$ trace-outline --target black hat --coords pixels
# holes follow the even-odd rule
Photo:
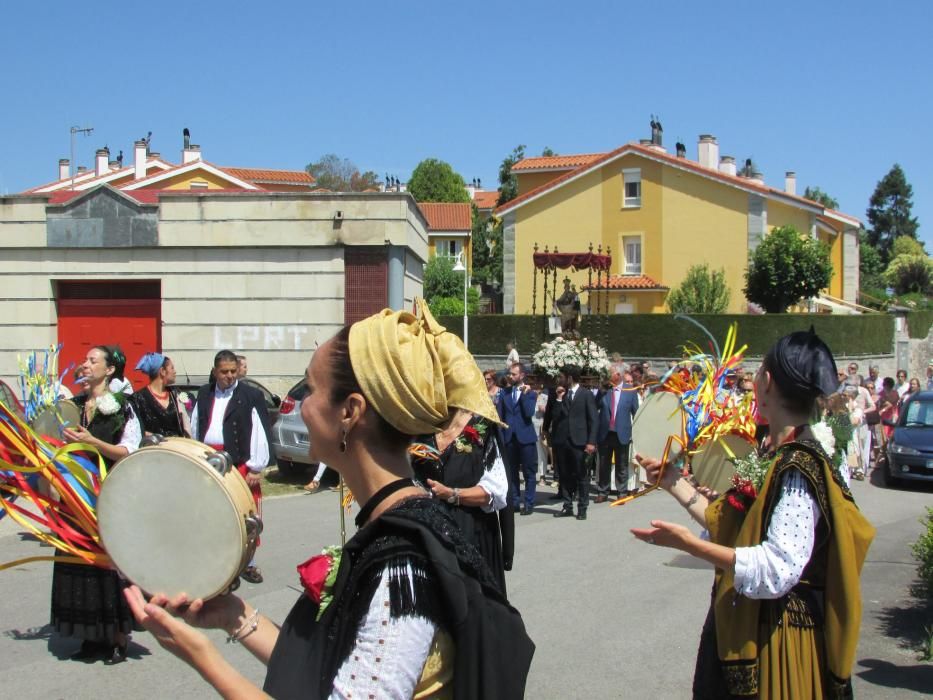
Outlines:
[[[765,363],[781,393],[789,398],[803,400],[812,400],[821,395],[829,395],[837,390],[839,383],[836,366],[831,350],[816,334],[812,326],[809,331],[798,331],[785,336],[778,340],[765,356]]]

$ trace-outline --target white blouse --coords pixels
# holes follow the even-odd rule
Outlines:
[[[735,548],[735,563],[734,589],[746,597],[757,599],[777,599],[789,592],[799,581],[805,567],[809,561],[814,548],[816,527],[820,518],[819,507],[808,481],[799,471],[793,470],[784,476],[780,489],[781,494],[773,511],[765,540],[758,546]]]
[[[340,700],[351,698],[410,699],[421,677],[436,631],[436,626],[423,617],[407,616],[392,618],[390,614],[389,573],[386,569],[371,601],[369,609],[358,631],[354,645],[349,655],[338,670],[330,698]],[[409,564],[409,576],[414,576]]]
[[[489,496],[488,502],[480,507],[485,512],[495,512],[505,507],[508,490],[508,481],[502,458],[496,446],[496,457],[492,467],[484,472],[477,485],[481,487]]]

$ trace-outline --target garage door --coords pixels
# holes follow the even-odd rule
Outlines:
[[[85,282],[59,281],[57,287],[58,338],[62,346],[59,366],[63,370],[72,363],[81,364],[90,348],[96,345],[120,345],[127,357],[126,377],[131,380],[135,389],[142,388],[148,381],[147,377],[133,369],[144,353],[161,350],[161,293],[159,281],[103,281]],[[65,383],[72,387],[69,377]]]

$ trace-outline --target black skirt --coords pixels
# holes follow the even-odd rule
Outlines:
[[[127,584],[114,570],[104,569],[89,565],[55,562],[53,568],[51,611],[51,623],[60,635],[86,640],[114,644],[117,633],[127,634],[133,629],[134,619],[123,594]]]

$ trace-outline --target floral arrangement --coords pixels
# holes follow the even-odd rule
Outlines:
[[[93,410],[92,421],[96,418],[99,421],[106,424],[111,431],[116,432],[121,431],[125,423],[125,405],[128,397],[122,392],[113,393],[108,392],[96,399]]]
[[[814,434],[826,453],[830,458],[832,467],[838,472],[845,483],[845,470],[848,469],[847,462],[847,447],[852,438],[854,430],[849,414],[843,410],[826,415],[821,421],[811,426]]]
[[[770,460],[761,457],[754,451],[748,455],[734,460],[735,470],[732,480],[733,488],[726,494],[726,499],[729,504],[741,512],[746,512],[757,497],[770,465]]]
[[[184,405],[186,409],[190,414],[193,409],[194,405],[194,398],[187,392],[179,392],[177,397],[180,402]]]
[[[486,433],[487,427],[485,421],[478,421],[473,425],[467,425],[455,441],[455,448],[458,452],[471,453],[474,446],[482,446]]]
[[[535,367],[549,376],[555,377],[560,373],[560,368],[566,365],[575,365],[581,367],[584,371],[602,376],[608,376],[611,364],[606,351],[593,341],[586,338],[579,340],[569,340],[561,337],[549,342],[543,343],[539,351],[533,355],[532,361]]]
[[[342,546],[328,546],[320,554],[312,557],[297,567],[300,581],[305,590],[305,594],[319,606],[316,619],[320,620],[324,612],[333,599],[333,588],[336,580],[342,553]]]

